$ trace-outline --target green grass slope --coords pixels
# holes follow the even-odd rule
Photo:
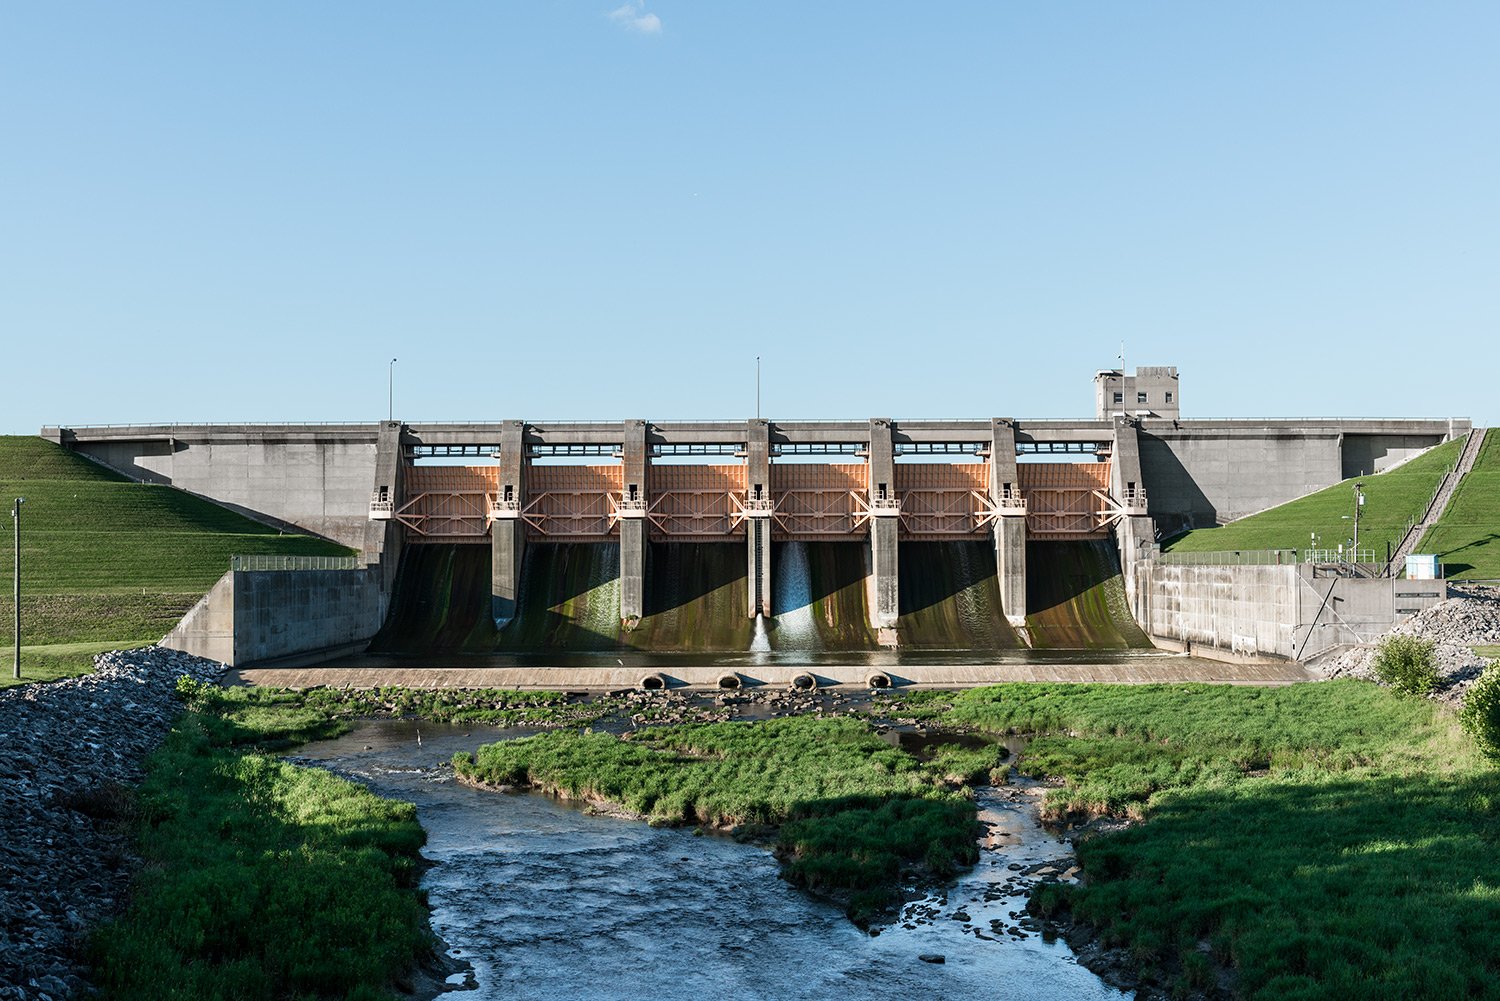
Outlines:
[[[1441,519],[1427,533],[1418,545],[1417,552],[1438,554],[1447,569],[1448,576],[1469,579],[1500,579],[1500,431],[1488,434],[1473,468],[1459,485]]]
[[[225,571],[233,554],[338,555],[349,550],[308,536],[287,535],[169,486],[139,484],[38,438],[0,435],[0,502],[7,512],[14,497],[24,496],[22,539],[23,680],[43,680],[87,670],[96,650],[157,640]],[[0,558],[0,648],[13,644],[11,590],[13,560],[8,517]],[[11,681],[9,669],[0,671],[0,683]]]
[[[1196,529],[1167,542],[1163,549],[1175,552],[1198,552],[1309,548],[1311,532],[1318,533],[1320,548],[1334,549],[1352,536],[1352,520],[1343,519],[1354,512],[1353,482],[1363,482],[1366,501],[1360,517],[1360,548],[1374,550],[1383,561],[1387,544],[1397,545],[1409,519],[1421,516],[1444,472],[1458,461],[1463,443],[1459,440],[1444,444],[1390,472],[1352,479],[1218,528]]]

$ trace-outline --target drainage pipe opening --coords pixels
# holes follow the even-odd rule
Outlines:
[[[740,676],[736,673],[731,672],[721,675],[717,680],[717,687],[722,690],[739,690],[742,686],[742,682]]]
[[[880,672],[873,672],[867,678],[867,686],[872,689],[887,689],[892,687],[892,682],[890,677],[884,673]]]
[[[667,689],[667,680],[661,673],[652,673],[642,676],[638,683],[638,687],[642,690],[650,691],[663,690]]]
[[[801,691],[815,691],[818,687],[818,683],[816,678],[812,675],[808,673],[799,673],[790,678],[789,687],[794,690]]]

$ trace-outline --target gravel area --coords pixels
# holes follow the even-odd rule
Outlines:
[[[130,878],[132,787],[141,780],[144,758],[160,744],[182,707],[175,695],[176,678],[187,675],[201,681],[218,681],[223,665],[156,647],[99,654],[94,674],[53,682],[18,686],[0,691],[0,1001],[54,1001],[88,993],[78,954],[88,928],[121,909]]]
[[[1441,680],[1435,699],[1454,704],[1460,703],[1467,687],[1482,671],[1489,661],[1473,652],[1475,646],[1500,645],[1500,586],[1450,584],[1448,598],[1393,628],[1387,635],[1411,635],[1434,641],[1434,657]],[[1373,679],[1372,665],[1377,644],[1369,644],[1350,648],[1335,658],[1319,665],[1318,669],[1329,678],[1350,677]]]

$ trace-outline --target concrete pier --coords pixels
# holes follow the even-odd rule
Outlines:
[[[771,602],[772,589],[771,542],[772,515],[769,422],[761,419],[753,419],[746,424],[746,507],[745,512],[749,609],[750,618],[760,615],[769,618],[773,613]]]
[[[361,560],[366,566],[379,568],[382,592],[388,595],[394,582],[404,536],[404,529],[394,515],[404,491],[403,425],[396,420],[380,424],[377,436],[374,484],[370,497],[369,518],[365,525],[364,542],[361,551]]]
[[[992,423],[990,450],[990,501],[997,513],[993,526],[998,579],[1002,608],[1007,619],[1013,626],[1024,626],[1027,613],[1026,596],[1026,507],[1020,490],[1016,462],[1016,439],[1014,422],[1009,419],[994,419]]]
[[[617,509],[619,524],[621,591],[620,619],[628,628],[633,626],[645,615],[646,535],[648,499],[649,459],[647,448],[647,423],[643,420],[624,421],[622,450],[623,474],[622,496]]]
[[[522,446],[523,426],[520,422],[509,422],[501,428],[496,495],[490,503],[491,539],[492,614],[497,628],[502,628],[516,617],[526,545],[526,527],[521,515],[525,502],[526,454]]]
[[[1153,521],[1148,513],[1138,434],[1139,420],[1121,415],[1115,418],[1111,478],[1111,493],[1123,510],[1115,529],[1127,594],[1135,595],[1135,568],[1140,561],[1150,558],[1157,550]]]
[[[886,418],[874,418],[869,421],[868,472],[868,498],[870,521],[871,573],[871,598],[869,605],[871,626],[878,631],[895,628],[899,615],[899,550],[900,506],[895,490],[894,446],[891,421]]]

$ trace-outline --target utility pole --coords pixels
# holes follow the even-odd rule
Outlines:
[[[388,422],[393,420],[393,374],[394,364],[399,360],[393,356],[388,366]]]
[[[25,497],[19,497],[14,500],[12,511],[14,526],[13,595],[13,625],[14,647],[13,678],[17,680],[21,679],[21,647],[22,643],[20,601],[21,559],[20,540],[21,518],[21,508],[25,501]]]
[[[1363,484],[1358,482],[1354,485],[1355,501],[1353,524],[1353,542],[1354,550],[1353,561],[1358,562],[1358,549],[1360,509],[1364,503],[1364,496],[1362,490]]]

